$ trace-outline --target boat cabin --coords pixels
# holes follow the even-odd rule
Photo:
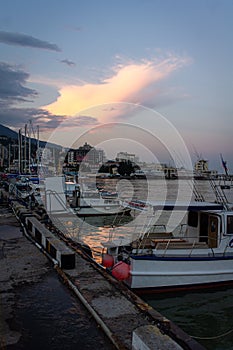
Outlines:
[[[223,233],[224,222],[224,217],[217,213],[207,212],[202,212],[190,211],[188,214],[187,228],[186,233],[186,237],[190,242],[194,242],[196,239],[196,242],[205,243],[210,248],[216,248],[220,245],[221,237]]]

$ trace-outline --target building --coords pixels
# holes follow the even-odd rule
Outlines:
[[[48,148],[42,148],[40,147],[37,151],[37,158],[39,162],[39,163],[43,163],[43,164],[47,165],[51,162],[53,158],[52,155],[52,151]]]
[[[194,164],[194,176],[197,178],[209,178],[211,176],[216,177],[218,174],[219,173],[215,170],[209,170],[208,161],[209,160],[200,159]]]
[[[82,146],[81,146],[77,149],[71,149],[67,152],[66,161],[69,165],[78,165],[84,162],[91,166],[96,166],[105,162],[105,155],[104,150],[100,149],[97,149],[86,143]]]
[[[1,144],[0,145],[0,167],[3,167],[8,165],[7,162],[8,164],[8,159],[9,155],[7,147]]]
[[[197,161],[194,165],[194,171],[198,173],[208,172],[209,171],[208,164],[208,160],[201,159]]]
[[[118,153],[117,154],[116,161],[120,162],[125,161],[130,161],[134,163],[138,163],[139,161],[139,157],[138,157],[134,154],[126,152],[120,152]]]

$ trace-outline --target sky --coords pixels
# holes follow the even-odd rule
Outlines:
[[[31,120],[33,125],[40,125],[40,139],[53,141],[68,147],[81,144],[85,141],[99,148],[105,146],[110,158],[120,151],[138,152],[141,159],[150,160],[152,153],[158,161],[168,161],[166,152],[172,157],[182,153],[181,148],[185,150],[183,163],[186,163],[188,152],[193,162],[201,157],[209,160],[209,168],[221,171],[220,152],[227,162],[229,169],[233,174],[233,114],[233,71],[232,67],[233,57],[233,0],[120,0],[116,1],[104,0],[95,1],[85,0],[41,0],[1,1],[0,26],[0,123],[15,130],[22,128]],[[165,154],[160,148],[166,148]]]

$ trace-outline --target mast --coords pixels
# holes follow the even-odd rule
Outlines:
[[[37,149],[36,156],[37,170],[37,174],[39,174],[39,125],[37,125]]]
[[[28,158],[28,162],[29,174],[31,174],[31,136],[32,126],[31,122],[32,123],[30,119],[29,124],[29,134],[28,132],[29,141],[28,139],[29,145]]]
[[[21,129],[19,129],[18,136],[18,146],[19,144],[18,149],[18,170],[19,174],[21,174],[22,164],[22,140]]]
[[[24,171],[26,174],[27,162],[27,124],[25,124],[25,131],[24,136],[25,134],[24,139]]]
[[[10,173],[11,163],[11,145],[9,142],[8,153],[8,160],[9,164],[8,165],[9,171]]]

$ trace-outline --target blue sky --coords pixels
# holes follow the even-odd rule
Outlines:
[[[80,0],[54,1],[10,0],[1,4],[0,23],[0,87],[1,123],[12,128],[23,128],[29,119],[40,126],[42,138],[47,139],[53,130],[57,130],[58,140],[61,144],[69,145],[69,130],[75,127],[78,135],[104,123],[125,121],[158,133],[158,120],[150,117],[134,117],[125,109],[115,107],[117,103],[131,103],[151,108],[159,113],[178,130],[195,161],[195,152],[210,160],[210,168],[221,168],[219,153],[222,153],[233,173],[232,101],[233,75],[232,65],[233,59],[232,19],[233,13],[233,2],[229,0],[189,0],[101,1]],[[105,106],[113,103],[115,108],[108,108],[108,113],[98,111],[92,106],[101,105]],[[93,144],[94,132],[87,140]],[[114,127],[108,136],[114,138]]]

